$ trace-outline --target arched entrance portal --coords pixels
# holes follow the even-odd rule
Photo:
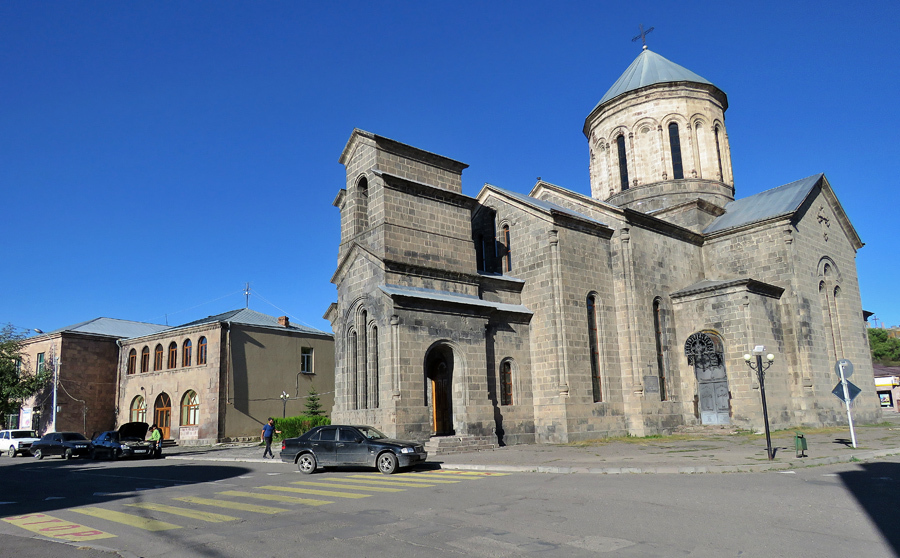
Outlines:
[[[430,350],[426,356],[425,362],[426,388],[426,401],[431,409],[432,426],[433,434],[437,436],[453,434],[452,399],[453,353],[451,348],[445,345],[438,345]]]
[[[155,424],[161,429],[163,439],[169,439],[170,431],[171,407],[171,399],[164,391],[156,399],[154,407]]]
[[[688,359],[688,363],[693,366],[698,385],[698,401],[700,416],[702,424],[730,424],[730,397],[724,360],[723,346],[720,337],[712,333],[699,332],[691,335],[685,343],[685,353]]]

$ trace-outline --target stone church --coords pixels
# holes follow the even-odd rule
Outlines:
[[[560,443],[610,436],[668,433],[684,425],[727,424],[758,431],[763,428],[760,385],[742,357],[761,344],[776,357],[764,380],[771,428],[846,424],[844,405],[831,392],[838,380],[833,365],[843,357],[855,363],[854,381],[863,391],[853,404],[855,421],[866,422],[880,418],[854,257],[863,245],[824,175],[816,174],[737,200],[725,119],[728,96],[711,82],[645,48],[587,115],[583,128],[590,154],[590,196],[539,180],[527,195],[486,184],[475,198],[461,194],[463,163],[368,132],[354,130],[339,160],[346,167],[346,184],[333,203],[340,210],[341,238],[333,281],[339,294],[324,316],[334,326],[336,355],[334,423],[371,424],[398,438],[424,440],[437,435],[493,444]]]

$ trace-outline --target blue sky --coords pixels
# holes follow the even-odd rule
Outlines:
[[[726,117],[738,198],[824,171],[865,244],[857,256],[863,306],[888,325],[900,324],[900,304],[895,296],[897,184],[900,39],[891,25],[900,19],[898,2],[340,2],[6,2],[0,3],[0,199],[4,215],[3,272],[0,276],[0,322],[46,331],[101,316],[175,325],[244,306],[243,283],[251,284],[250,308],[330,331],[322,316],[337,294],[330,280],[336,263],[340,216],[331,203],[345,180],[338,158],[354,126],[468,163],[462,191],[473,197],[485,182],[527,194],[538,177],[588,195],[588,147],[581,130],[586,115],[640,51],[638,24],[656,28],[647,38],[650,49],[708,79],[729,95]]]

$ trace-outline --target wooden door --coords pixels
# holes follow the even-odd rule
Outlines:
[[[155,423],[161,431],[162,439],[170,439],[171,399],[166,393],[162,393],[157,398],[155,406]]]

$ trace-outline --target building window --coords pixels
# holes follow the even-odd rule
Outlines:
[[[313,349],[310,347],[301,347],[301,373],[308,374],[314,374],[313,363]]]
[[[592,294],[587,297],[587,312],[588,334],[590,357],[592,388],[593,402],[602,402],[602,392],[601,373],[599,343],[600,335],[598,322],[597,303],[596,296]]]
[[[673,170],[673,179],[683,179],[684,177],[678,124],[674,122],[671,122],[668,127]]]
[[[369,376],[368,382],[369,398],[369,408],[379,408],[379,374],[378,331],[377,327],[372,326],[367,337],[367,342],[369,349],[369,362],[367,367]]]
[[[357,234],[362,232],[368,228],[368,201],[369,196],[367,179],[363,176],[357,184],[357,221],[358,225]]]
[[[667,401],[667,397],[665,368],[665,361],[663,337],[662,325],[663,321],[661,311],[661,300],[658,298],[653,301],[653,311],[654,329],[657,363],[657,373],[659,380],[659,392],[661,401]]]
[[[629,183],[627,166],[626,147],[625,139],[624,135],[619,135],[616,141],[618,149],[618,158],[621,190],[624,191],[629,188]]]
[[[477,235],[475,240],[476,258],[476,265],[479,272],[485,271],[485,255],[484,236],[480,234]]]
[[[181,426],[195,426],[199,424],[199,399],[197,395],[193,390],[189,390],[182,398],[181,405]]]
[[[144,397],[140,396],[136,396],[132,401],[130,411],[130,422],[147,422],[146,419],[147,409]]]
[[[161,344],[158,344],[155,349],[154,354],[154,368],[153,366],[154,371],[162,370],[163,366],[163,348]]]
[[[190,339],[184,340],[182,351],[182,366],[187,367],[191,366],[192,362],[192,344]]]
[[[40,374],[44,371],[45,363],[45,353],[37,353],[36,373],[36,374]]]
[[[177,367],[177,342],[172,342],[169,346],[168,360],[167,367],[168,369],[172,369]]]
[[[141,372],[149,372],[149,362],[150,356],[149,349],[146,345],[142,350],[141,357]]]
[[[513,390],[512,369],[511,360],[505,360],[501,363],[500,370],[500,404],[504,406],[513,404]]]
[[[127,374],[134,374],[136,370],[136,350],[132,348],[129,353],[127,364]]]
[[[717,124],[714,128],[714,139],[716,147],[717,161],[718,165],[719,179],[724,182],[720,142],[719,126]]]
[[[504,270],[508,272],[511,271],[511,251],[510,232],[510,228],[508,224],[504,224],[501,229],[501,242],[503,243],[502,264]]]
[[[207,341],[205,337],[201,337],[198,342],[198,352],[197,365],[205,365],[207,362]]]

